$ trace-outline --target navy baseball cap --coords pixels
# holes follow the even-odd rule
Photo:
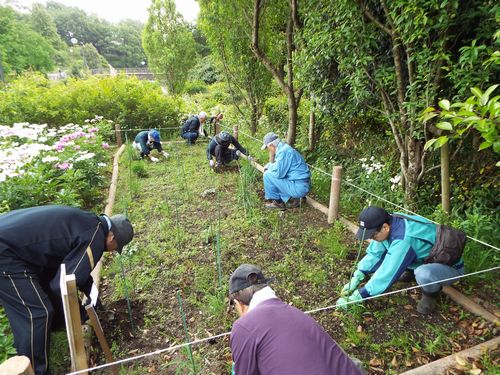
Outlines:
[[[270,132],[266,134],[263,139],[263,144],[261,148],[261,150],[263,150],[272,142],[279,138],[278,135],[273,132]]]
[[[373,206],[369,206],[362,211],[359,217],[359,228],[355,236],[358,240],[363,240],[372,238],[375,233],[384,223],[389,222],[390,214],[384,209],[379,207]]]
[[[266,284],[274,279],[270,278],[265,278],[263,274],[261,269],[257,266],[249,264],[242,264],[233,272],[230,278],[229,285],[229,295],[249,287],[252,285],[262,284]]]

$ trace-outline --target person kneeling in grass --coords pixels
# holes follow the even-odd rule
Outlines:
[[[346,375],[360,375],[364,373],[316,321],[308,315],[294,307],[280,300],[268,285],[271,279],[265,278],[260,268],[254,265],[244,264],[236,269],[231,276],[229,283],[229,300],[234,305],[240,317],[233,324],[230,339],[230,343],[234,365],[232,374],[241,375],[302,375],[306,374],[323,375],[341,374]]]
[[[417,311],[422,314],[429,314],[435,311],[437,306],[437,299],[443,285],[451,285],[456,280],[440,281],[464,275],[464,261],[461,256],[466,237],[463,232],[455,231],[447,245],[443,249],[451,254],[438,253],[436,258],[433,251],[439,237],[437,233],[444,233],[441,228],[427,219],[414,215],[406,215],[398,213],[389,214],[384,208],[369,206],[362,211],[359,217],[359,228],[356,234],[356,238],[362,241],[366,239],[372,239],[367,249],[366,254],[360,261],[349,283],[344,286],[341,293],[344,296],[337,301],[338,307],[346,309],[349,303],[359,301],[365,298],[383,293],[397,281],[410,281],[416,278],[417,284],[422,285],[423,295],[417,306]],[[359,284],[371,273],[371,279],[362,287],[358,289]],[[442,263],[443,256],[449,261]]]
[[[248,155],[247,150],[236,140],[237,139],[225,131],[223,131],[213,137],[207,147],[206,155],[209,162],[210,167],[214,168],[218,168],[224,165],[229,163],[234,160],[238,160],[240,154]],[[236,148],[234,149],[230,149],[229,146],[232,145]],[[214,164],[213,157],[214,156],[216,160]]]
[[[151,155],[151,150],[155,149],[160,153],[162,153],[165,158],[169,158],[169,154],[163,150],[161,143],[160,136],[159,132],[155,129],[150,129],[152,130],[139,132],[134,140],[133,147],[139,151],[142,159],[146,156],[153,162],[158,162],[159,159]]]
[[[309,168],[302,155],[296,150],[284,142],[283,143],[275,133],[271,132],[265,135],[263,141],[262,150],[267,148],[269,153],[269,162],[264,168],[263,180],[264,184],[265,198],[268,202],[265,208],[278,209],[295,208],[300,206],[303,198],[306,196],[310,189],[310,180],[311,174]]]

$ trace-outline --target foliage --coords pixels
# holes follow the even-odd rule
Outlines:
[[[181,93],[188,76],[189,71],[194,65],[196,61],[196,57],[195,44],[193,36],[187,25],[176,10],[174,0],[154,0],[152,4],[149,8],[149,17],[143,33],[143,46],[149,61],[149,65],[155,73],[163,75],[165,83],[170,93],[175,95]]]
[[[70,79],[65,82],[51,82],[37,74],[26,74],[8,85],[4,91],[0,91],[0,124],[8,124],[25,121],[33,123],[49,123],[56,127],[68,123],[82,123],[85,119],[93,117],[97,114],[120,124],[122,129],[141,129],[178,126],[178,107],[180,107],[180,100],[163,95],[159,86],[153,83],[123,76],[102,78],[92,77],[85,80]],[[128,137],[135,137],[135,132],[127,132]],[[110,137],[111,133],[106,134]]]
[[[49,128],[45,125],[19,123],[12,126],[0,126],[0,182],[0,199],[2,212],[20,208],[49,204],[71,205],[80,207],[89,208],[99,200],[105,181],[103,176],[108,160],[106,149],[110,147],[101,137],[100,132],[106,133],[109,129],[109,123],[100,119],[94,119],[91,124],[83,126],[69,124],[58,129]]]
[[[450,138],[462,138],[468,130],[474,129],[480,133],[484,141],[479,146],[478,152],[491,147],[496,154],[500,154],[500,138],[498,133],[498,129],[500,125],[500,109],[499,96],[490,97],[499,85],[490,86],[484,93],[478,88],[474,86],[471,90],[473,96],[469,97],[465,102],[459,102],[451,104],[448,100],[444,99],[439,102],[441,110],[439,113],[434,107],[428,107],[424,112],[422,119],[426,121],[437,116],[441,121],[436,124],[436,127],[445,131],[450,132],[428,141],[425,146],[427,148],[433,147],[438,148],[447,143]],[[500,166],[499,161],[496,166]]]
[[[32,28],[32,24],[26,21],[10,7],[0,6],[0,63],[5,73],[19,73],[24,70],[31,69],[46,72],[52,69],[54,50],[51,44],[41,35]]]
[[[10,326],[7,318],[3,309],[0,307],[0,363],[5,361],[10,357],[15,355],[16,351],[14,347],[13,337],[10,331]]]

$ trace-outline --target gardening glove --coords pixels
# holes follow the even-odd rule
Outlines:
[[[339,308],[345,310],[347,310],[350,304],[346,304],[350,302],[360,301],[363,299],[358,290],[357,290],[351,295],[346,297],[342,297],[338,299],[336,303],[338,309]]]
[[[358,270],[356,270],[353,275],[349,283],[348,283],[343,287],[341,292],[341,296],[347,296],[351,294],[354,290],[356,290],[361,281],[363,281],[365,277],[364,273]]]
[[[163,151],[162,153],[165,158],[168,158],[170,156],[167,152]]]
[[[157,162],[160,160],[158,158],[151,156],[150,159],[152,162]]]
[[[215,166],[215,162],[213,160],[209,160],[209,164],[210,168],[213,168]]]

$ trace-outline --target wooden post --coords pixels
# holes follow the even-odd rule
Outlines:
[[[328,219],[328,223],[331,224],[337,220],[339,214],[340,192],[340,188],[342,172],[342,166],[334,166],[332,172],[332,176],[330,198],[329,204]]]
[[[25,356],[15,356],[10,358],[4,362],[0,364],[0,375],[35,375],[31,365],[29,358]]]
[[[215,121],[215,132],[214,136],[220,133],[220,123],[219,121]]]
[[[76,371],[83,370],[88,368],[85,349],[83,339],[81,322],[79,304],[75,275],[66,275],[65,263],[61,267],[60,286],[66,325],[67,334],[71,357],[71,365],[72,371]]]
[[[442,207],[443,211],[449,214],[450,210],[450,184],[449,167],[450,159],[449,150],[449,146],[448,142],[444,144],[440,147],[441,159],[441,197]]]
[[[309,125],[308,138],[309,142],[308,149],[309,151],[313,151],[315,147],[316,139],[316,133],[315,129],[316,125],[315,108],[315,105],[313,101],[311,104],[310,117]]]
[[[121,147],[123,143],[122,138],[122,136],[120,124],[116,123],[115,126],[115,131],[117,146],[120,147]]]
[[[233,128],[233,135],[236,140],[238,140],[238,125],[234,125]]]
[[[110,349],[105,337],[101,324],[93,307],[91,304],[86,306],[86,310],[90,319],[91,324],[95,332],[105,356],[106,362],[110,363],[114,362],[113,356]],[[111,372],[114,375],[119,375],[119,370],[117,365],[112,365],[114,366],[110,366]]]

